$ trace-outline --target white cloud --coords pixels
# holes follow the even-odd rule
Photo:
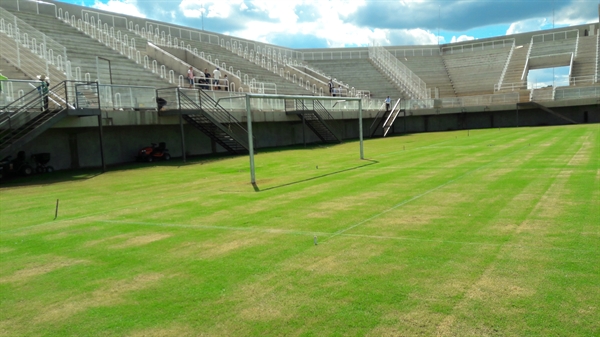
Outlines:
[[[472,36],[460,35],[459,37],[453,36],[450,42],[450,43],[461,42],[474,40],[476,39]]]
[[[372,29],[357,26],[344,22],[343,18],[356,11],[360,6],[364,4],[364,0],[331,0],[318,3],[313,1],[301,0],[290,1],[257,0],[252,2],[253,7],[257,10],[266,14],[273,20],[269,22],[261,21],[248,21],[246,25],[247,29],[231,33],[244,38],[267,42],[276,34],[296,34],[309,35],[328,41],[329,47],[341,47],[349,45],[358,46],[367,45],[373,40],[379,40],[384,38],[390,30]],[[310,16],[310,21],[299,22],[298,14],[302,14],[306,17]],[[299,5],[310,13],[296,13]]]
[[[431,4],[431,0],[324,0],[318,2],[314,0],[175,0],[152,2],[145,0],[95,0],[93,7],[114,12],[144,17],[147,12],[153,19],[166,20],[179,25],[184,18],[187,24],[196,25],[195,19],[203,16],[209,28],[214,27],[216,32],[268,43],[275,41],[282,43],[288,35],[293,41],[288,46],[310,47],[311,40],[323,47],[323,40],[328,47],[365,46],[374,42],[383,45],[430,45],[466,41],[488,36],[484,27],[470,29],[468,32],[455,31],[456,37],[445,33],[445,38],[437,35],[430,29],[421,28],[389,25],[380,26],[379,21],[360,25],[356,23],[355,18],[368,9],[381,8],[381,2],[389,1],[390,5],[371,13],[381,14],[381,18],[407,22],[407,11],[398,16],[386,12],[385,8],[393,8],[391,2],[395,1],[406,8],[417,10],[424,8]],[[590,0],[571,0],[562,7],[557,6],[554,25],[557,27],[583,23],[590,20],[597,20],[597,15],[590,15]],[[530,17],[513,23],[507,28],[503,23],[506,34],[522,33],[552,28],[553,18]],[[461,9],[460,3],[469,1],[456,1],[457,10]],[[591,7],[597,12],[597,4]],[[205,19],[217,19],[212,22]],[[75,2],[79,0],[63,0]]]
[[[276,19],[282,23],[286,24],[289,26],[293,25],[294,23],[298,21],[298,17],[295,12],[295,8],[299,5],[301,5],[306,1],[298,0],[275,1],[271,0],[253,0],[252,4],[256,11],[263,12],[267,14],[269,18]]]
[[[233,8],[245,6],[244,1],[242,0],[215,1],[207,0],[182,0],[179,5],[179,9],[185,17],[192,18],[199,18],[203,15],[208,18],[229,18],[233,10]]]
[[[535,18],[531,19],[515,22],[511,24],[507,30],[506,34],[508,35],[521,33],[535,31],[540,30],[549,25],[548,21],[544,18]]]
[[[137,0],[109,0],[106,4],[96,0],[94,4],[91,7],[99,9],[116,13],[125,14],[145,18],[146,16],[139,11],[138,7]]]

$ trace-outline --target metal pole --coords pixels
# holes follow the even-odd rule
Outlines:
[[[181,143],[183,158],[183,162],[186,162],[186,150],[184,134],[183,121],[181,109],[180,94],[180,89],[176,88],[177,104],[179,111],[180,135],[181,133]],[[156,96],[158,97],[158,92]]]
[[[252,125],[251,108],[250,101],[250,96],[246,96],[247,125],[248,139],[249,149],[250,166],[251,174],[251,185],[256,183],[255,173],[254,154],[253,144]]]
[[[101,83],[100,77],[99,64],[99,58],[97,55],[96,60],[96,64],[97,78],[97,82],[100,83]]]
[[[302,128],[303,140],[304,146],[306,149],[306,144],[305,127],[305,117],[303,113],[302,116],[302,124],[303,124]]]
[[[362,112],[362,100],[359,100],[359,129],[360,149],[360,159],[363,160],[364,158],[363,139],[363,131]]]
[[[104,154],[103,137],[102,113],[102,112],[100,104],[100,99],[98,102],[99,115],[98,116],[99,135],[100,141],[100,150],[102,166],[102,173],[106,172],[106,167]],[[100,97],[99,88],[98,83],[96,83],[97,93],[98,97]]]
[[[43,37],[43,41],[44,47],[42,51],[44,60],[45,60],[45,72],[46,76],[49,76],[49,64],[47,52],[48,48],[47,47],[46,36],[44,33]],[[38,7],[38,11],[39,13],[39,9]],[[37,2],[36,3],[37,5]]]
[[[180,130],[181,138],[181,144],[183,157],[183,161],[185,164],[186,160],[186,150],[184,133],[183,120],[181,112],[179,115]]]
[[[70,69],[67,69],[67,62],[69,61],[67,57],[67,54],[66,47],[63,47],[64,62],[63,65],[65,72],[66,72],[67,80],[71,80],[71,73]]]
[[[19,44],[20,45],[19,41],[16,41],[15,39],[16,44],[17,60],[18,67],[21,67],[20,50]]]

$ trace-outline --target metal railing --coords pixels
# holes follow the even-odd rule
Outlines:
[[[44,105],[44,101],[43,97],[37,87],[42,83],[37,81],[36,85],[33,84],[26,89],[23,95],[13,100],[4,106],[0,112],[0,125],[6,125],[7,121],[10,125],[10,118],[16,116],[20,112],[24,111],[28,109],[35,109],[41,111],[42,106]]]
[[[507,93],[482,95],[471,96],[453,97],[437,99],[413,100],[402,101],[401,108],[409,110],[448,108],[459,108],[471,106],[482,106],[487,107],[497,105],[515,104],[519,102],[519,92],[511,92]]]
[[[554,99],[555,88],[553,87],[547,87],[543,88],[535,88],[531,90],[530,100],[535,102],[540,101],[553,101]]]
[[[63,75],[66,71],[69,63],[66,48],[43,33],[32,27],[11,13],[0,7],[0,32],[4,33],[8,38],[2,38],[3,56],[18,67],[37,74],[58,75],[55,79],[60,80],[64,79]],[[8,39],[15,41],[10,43]]]
[[[554,100],[558,101],[567,100],[579,99],[592,98],[600,98],[600,86],[588,86],[584,87],[557,87],[554,91]]]
[[[497,40],[464,44],[454,46],[450,45],[441,47],[441,54],[451,54],[468,52],[493,49],[504,48],[508,46],[515,46],[515,39],[500,39],[502,40]]]
[[[494,85],[494,90],[495,92],[500,91],[513,91],[518,90],[527,89],[527,86],[528,82],[526,81],[518,81],[520,82],[507,83],[503,83],[501,87],[499,83]]]
[[[322,102],[317,100],[313,100],[313,109],[322,119],[327,120],[331,120],[335,119],[333,117],[325,107]]]
[[[419,99],[425,99],[430,98],[430,94],[427,90],[426,83],[422,80],[407,67],[384,48],[380,46],[371,46],[369,49],[369,56],[373,63],[389,76],[391,80],[406,91],[412,98]]]
[[[38,80],[13,80],[9,79],[2,81],[2,93],[0,96],[0,110],[2,110],[7,106],[13,104],[16,106],[22,105],[25,103],[23,99],[26,93],[28,93],[39,86],[41,82]]]
[[[495,84],[494,91],[498,91],[501,90],[502,86],[502,82],[504,81],[504,78],[509,66],[515,47],[514,43],[513,43],[506,61],[502,72],[499,80],[497,84],[497,89]]]
[[[67,95],[67,82],[64,81],[48,89],[46,93],[42,88],[34,88],[12,103],[6,106],[0,114],[0,138],[2,141],[0,144],[0,149],[4,149],[8,147],[12,146],[13,142],[18,140],[32,130],[45,121],[53,117],[55,113],[62,111],[68,108],[75,108],[68,102]]]
[[[595,77],[594,81],[597,82],[598,82],[598,72],[599,60],[600,54],[599,56],[600,50],[600,30],[598,30],[599,34],[597,34],[596,49],[595,71]]]
[[[103,109],[123,110],[140,109],[157,109],[156,98],[156,88],[147,86],[106,85],[99,84],[100,101]],[[79,91],[80,95],[84,95],[82,91]]]
[[[584,76],[570,77],[569,80],[569,85],[592,85],[597,82],[596,81],[596,75],[587,75],[589,76]]]
[[[561,54],[567,52],[574,52],[576,57],[578,48],[579,34],[579,30],[569,30],[567,31],[557,32],[534,35],[531,38],[531,54],[535,56],[541,56],[535,53],[539,53],[539,48],[549,47],[550,48],[557,47],[555,46],[547,44],[539,47],[540,43],[555,42],[562,41],[566,41],[572,38],[572,45],[568,44],[565,49],[565,50],[557,52],[553,52],[553,54]],[[545,55],[549,53],[543,51],[541,54]]]

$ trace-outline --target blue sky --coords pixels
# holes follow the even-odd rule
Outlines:
[[[139,0],[60,0],[65,2],[153,19],[230,35],[293,48],[314,48],[364,46],[374,42],[381,45],[416,45],[446,43],[531,31],[589,23],[598,22],[598,0],[379,0],[161,0],[157,1]]]
[[[64,2],[186,26],[291,48],[317,48],[366,46],[374,43],[380,45],[432,45],[490,37],[598,22],[598,8],[600,0],[157,0],[58,0]],[[565,79],[568,74],[568,68],[555,71],[550,69],[538,70],[529,79],[535,78],[539,85],[549,85]]]

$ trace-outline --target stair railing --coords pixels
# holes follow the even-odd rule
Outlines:
[[[597,38],[596,39],[596,70],[594,76],[594,82],[598,83],[598,57],[600,57],[600,34],[596,34]],[[597,31],[600,33],[600,30]]]
[[[313,108],[316,113],[324,120],[331,120],[335,119],[333,117],[320,101],[316,100],[313,100]]]
[[[389,52],[384,48],[380,46],[369,46],[369,57],[378,68],[388,76],[395,83],[414,98],[425,99],[429,98],[425,82],[422,80]]]
[[[11,120],[16,118],[19,114],[23,112],[31,109],[35,109],[41,112],[41,108],[43,105],[43,99],[38,90],[34,88],[16,100],[15,100],[3,108],[3,110],[0,114],[0,132],[7,125],[13,124]]]
[[[207,107],[202,108],[202,101],[207,100],[213,100],[207,95],[203,96],[201,92],[201,104],[197,103],[184,92],[178,89],[178,93],[180,109],[187,110],[201,110],[205,112],[205,117],[213,122],[220,128],[226,129],[231,137],[243,147],[248,149],[248,140],[247,142],[248,133],[245,128],[242,127],[239,122],[224,109],[217,104],[211,110]],[[211,104],[206,104],[207,106]]]
[[[42,94],[38,90],[38,88],[34,88],[19,99],[8,105],[4,108],[4,112],[0,116],[0,138],[4,138],[3,143],[12,131],[21,127],[32,120],[47,112],[44,109],[44,99]],[[67,108],[68,104],[65,104],[66,100],[66,82],[62,82],[49,89],[48,96],[49,105],[48,110],[55,112],[60,112]],[[24,102],[24,104],[18,104]]]
[[[0,19],[5,24],[0,26],[0,32],[7,34],[2,39],[2,44],[3,54],[10,62],[26,72],[30,77],[34,74],[44,74],[52,76],[55,80],[63,80],[68,78],[67,65],[69,62],[67,55],[66,48],[43,33],[32,27],[11,13],[0,7]],[[7,37],[15,42],[9,43]],[[44,62],[39,62],[41,58]]]
[[[240,122],[223,107],[218,103],[209,95],[203,90],[197,89],[200,95],[200,104],[201,108],[208,111],[221,123],[225,123],[230,124],[243,133],[247,134],[247,130],[242,126]]]
[[[497,90],[496,89],[496,87],[494,91],[499,91],[500,91],[504,80],[505,75],[507,71],[509,65],[512,58],[513,53],[515,48],[515,43],[513,39],[513,43],[506,61],[504,67],[497,85]]]

